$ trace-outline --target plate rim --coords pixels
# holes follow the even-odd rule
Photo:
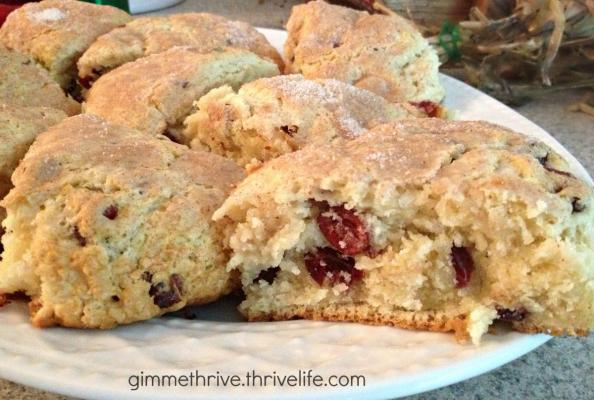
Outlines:
[[[372,384],[361,388],[346,388],[321,391],[304,388],[298,392],[270,393],[263,393],[262,388],[249,394],[242,393],[237,396],[245,399],[258,398],[305,399],[330,399],[363,395],[371,399],[393,398],[417,394],[451,385],[472,378],[500,367],[527,354],[548,341],[551,337],[543,334],[531,335],[516,334],[519,336],[501,347],[495,347],[489,353],[478,358],[474,357],[458,362],[444,374],[444,366],[430,370],[432,380],[426,380],[426,371],[418,378],[418,382],[407,382],[407,388],[398,387],[398,379],[392,376],[387,378],[374,380]],[[47,391],[75,397],[91,399],[118,398],[127,399],[150,398],[159,399],[174,395],[180,398],[203,398],[199,392],[171,393],[169,396],[165,393],[131,392],[125,389],[121,390],[115,386],[99,387],[89,387],[85,380],[65,382],[57,380],[37,369],[28,370],[11,367],[0,362],[0,377],[21,384]],[[572,169],[591,184],[594,183],[586,168],[551,134],[513,109],[482,92],[452,77],[441,75],[442,79],[452,81],[451,85],[462,87],[474,96],[483,100],[496,103],[499,108],[504,108],[532,130],[541,132],[539,139],[554,147],[571,165]],[[286,30],[257,27],[272,43],[274,36],[286,36]],[[207,398],[228,398],[229,392],[221,389],[220,393],[206,393]],[[5,356],[10,353],[0,339],[0,356]],[[94,392],[89,393],[90,388]]]

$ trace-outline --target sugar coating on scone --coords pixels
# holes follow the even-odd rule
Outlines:
[[[336,80],[308,80],[299,75],[283,75],[254,81],[242,86],[236,93],[229,85],[214,89],[196,103],[197,111],[186,119],[184,135],[192,148],[204,149],[234,159],[239,165],[245,165],[253,161],[265,161],[309,145],[328,143],[338,139],[353,138],[368,128],[397,119],[427,116],[419,108],[407,103],[392,103],[373,93]]]
[[[154,137],[120,126],[109,124],[95,116],[85,114],[67,119],[39,136],[13,175],[14,188],[2,202],[8,215],[4,223],[6,233],[3,238],[4,252],[0,267],[0,294],[22,292],[31,297],[30,308],[32,323],[37,326],[59,325],[84,328],[105,328],[147,319],[188,305],[209,302],[231,291],[236,282],[225,269],[229,253],[223,246],[222,236],[225,224],[211,221],[212,214],[222,203],[232,186],[244,177],[242,170],[229,160],[210,153],[194,151],[162,137]]]
[[[29,57],[16,51],[9,50],[0,44],[0,103],[21,107],[51,107],[61,110],[69,115],[74,115],[80,112],[80,104],[65,94],[58,84],[49,76],[48,72]]]
[[[220,16],[206,13],[188,13],[166,16],[139,18],[98,38],[89,48],[78,61],[79,76],[88,86],[101,75],[123,64],[151,54],[159,53],[176,46],[190,46],[204,53],[223,47],[231,47],[249,50],[262,57],[274,61],[282,71],[283,67],[282,58],[262,34],[247,23],[239,21],[233,21]]]
[[[88,92],[83,108],[85,112],[98,115],[109,121],[140,130],[154,135],[162,133],[181,143],[183,139],[181,134],[184,119],[191,113],[194,101],[198,99],[212,89],[224,85],[236,88],[247,82],[263,77],[278,75],[278,68],[274,63],[246,50],[227,48],[204,53],[192,48],[176,47],[161,53],[151,55],[123,65],[99,78]]]
[[[9,48],[17,50],[30,56],[50,72],[51,77],[59,83],[64,89],[72,90],[77,76],[76,61],[97,37],[117,27],[125,24],[131,20],[131,16],[123,11],[111,6],[103,6],[72,0],[45,0],[40,2],[28,3],[9,14],[5,22],[0,29],[0,42]]]
[[[245,179],[213,217],[233,223],[228,240],[233,252],[228,268],[240,270],[246,298],[239,308],[251,320],[282,320],[296,317],[393,325],[401,327],[455,332],[457,337],[477,342],[495,320],[508,321],[516,331],[583,334],[594,328],[594,233],[593,216],[594,198],[592,188],[569,173],[565,162],[547,146],[489,123],[419,119],[393,122],[354,139],[332,145],[312,146],[270,161]]]
[[[285,44],[285,57],[288,73],[300,73],[309,78],[334,78],[374,92],[392,101],[417,101],[428,100],[439,102],[444,96],[444,90],[439,82],[438,73],[439,62],[437,54],[410,21],[395,15],[391,16],[369,13],[334,5],[318,0],[294,7],[287,24],[288,38]]]
[[[25,154],[37,135],[66,118],[66,114],[63,111],[52,108],[42,107],[21,107],[4,104],[0,104],[0,200],[12,189],[11,176],[18,164]],[[3,221],[6,215],[4,208],[0,207],[0,223]],[[2,86],[3,82],[0,78],[0,93],[2,93]],[[4,232],[0,227],[0,238]],[[4,73],[0,68],[0,77]],[[0,64],[3,62],[0,58]]]

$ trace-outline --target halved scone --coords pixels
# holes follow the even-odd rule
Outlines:
[[[240,270],[246,299],[239,308],[249,320],[275,320],[307,318],[393,325],[400,327],[455,332],[458,339],[478,341],[494,320],[506,320],[519,331],[577,334],[585,334],[594,327],[594,198],[592,188],[569,173],[565,162],[548,147],[506,129],[488,123],[421,119],[400,121],[381,126],[351,141],[302,149],[270,161],[245,179],[214,215],[215,220],[232,222],[228,243],[234,252],[228,268]]]
[[[288,36],[285,46],[286,73],[299,73],[310,79],[329,78],[340,80],[371,91],[392,101],[427,101],[440,102],[444,96],[444,89],[440,84],[438,74],[439,60],[436,52],[411,22],[397,15],[370,14],[365,12],[330,4],[322,0],[316,0],[293,7],[287,26]]]
[[[227,48],[220,48],[205,54],[195,48],[175,47],[164,52],[151,55],[123,65],[100,77],[87,93],[83,108],[84,112],[95,114],[109,121],[145,132],[153,135],[164,134],[176,141],[183,142],[182,132],[184,119],[192,112],[193,103],[213,88],[225,85],[237,88],[243,84],[259,78],[277,75],[279,71],[275,63],[246,50]]]
[[[229,85],[214,89],[196,103],[197,110],[185,120],[184,141],[190,144],[192,148],[204,149],[231,158],[242,166],[254,161],[264,161],[309,145],[328,143],[338,139],[355,137],[365,130],[380,124],[403,118],[426,117],[426,112],[418,107],[408,103],[392,103],[373,93],[333,79],[308,80],[300,75],[283,75],[267,78],[262,78],[246,84],[236,92]]]
[[[65,120],[39,136],[13,175],[14,188],[0,204],[6,208],[8,216],[4,223],[6,233],[3,238],[4,250],[0,264],[0,296],[23,292],[32,299],[29,305],[33,324],[40,327],[55,325],[83,328],[105,328],[147,319],[193,304],[200,304],[212,301],[234,289],[237,282],[225,269],[229,252],[223,245],[222,238],[225,224],[211,221],[212,214],[220,206],[234,184],[243,178],[243,171],[231,161],[211,153],[192,151],[163,137],[153,137],[137,131],[108,123],[95,116],[85,114]]]
[[[121,27],[101,36],[91,45],[78,61],[78,68],[81,82],[88,86],[101,75],[123,64],[151,54],[156,54],[177,46],[191,46],[204,53],[223,47],[230,47],[248,50],[277,63],[279,70],[283,68],[282,58],[262,34],[248,23],[239,21],[233,21],[217,15],[205,13],[186,13],[165,16],[138,18]]]

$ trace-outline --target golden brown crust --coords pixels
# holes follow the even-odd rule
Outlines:
[[[514,330],[524,333],[529,333],[533,334],[540,333],[546,334],[554,336],[588,336],[591,330],[585,329],[565,327],[549,327],[545,328],[537,326],[527,323],[516,322],[511,325]]]
[[[438,71],[439,61],[436,53],[417,30],[412,23],[398,16],[373,15],[348,8],[334,5],[318,0],[293,7],[287,26],[288,36],[285,46],[286,73],[301,73],[308,78],[331,78],[341,80],[374,92],[392,101],[414,101],[431,100],[437,103],[443,99],[444,91],[438,80]]]
[[[123,65],[98,79],[88,93],[83,108],[85,112],[101,116],[111,122],[140,130],[154,135],[164,133],[169,130],[169,134],[178,140],[182,140],[175,132],[180,129],[184,119],[192,110],[193,102],[213,88],[226,84],[235,87],[257,78],[279,74],[275,64],[248,51],[237,49],[221,49],[205,54],[190,48],[177,47],[158,54],[151,55]]]
[[[65,89],[70,86],[77,75],[76,70],[76,63],[78,59],[97,37],[131,20],[131,16],[115,7],[103,6],[72,0],[47,0],[40,2],[28,3],[11,13],[0,29],[0,42],[8,47],[29,55],[50,72],[51,77],[55,80]]]
[[[297,319],[304,319],[322,321],[362,323],[372,325],[386,325],[404,329],[440,332],[453,332],[457,341],[463,343],[470,339],[467,328],[468,324],[468,315],[457,315],[449,316],[445,314],[428,311],[423,312],[395,311],[388,313],[381,313],[366,305],[331,305],[315,307],[300,306],[286,307],[279,310],[275,310],[269,314],[253,313],[246,309],[239,309],[250,322],[275,321],[283,321]],[[541,333],[556,336],[589,336],[589,329],[574,329],[563,327],[540,327],[526,323],[517,322],[506,325],[519,332],[534,334]],[[497,334],[497,330],[490,332]]]
[[[388,313],[383,313],[365,304],[345,304],[343,305],[327,305],[314,307],[300,306],[286,307],[279,310],[275,310],[269,314],[251,314],[249,310],[240,309],[246,318],[250,321],[281,321],[301,318],[305,319],[325,321],[362,323],[373,325],[387,325],[405,329],[441,332],[454,332],[456,339],[460,342],[466,342],[469,338],[467,330],[467,315],[454,315],[450,316],[443,313],[429,312],[392,311]]]
[[[80,78],[86,78],[91,77],[95,80],[98,76],[123,64],[151,54],[160,53],[176,46],[191,46],[201,53],[206,53],[218,48],[229,47],[248,50],[262,57],[274,61],[278,66],[280,71],[284,68],[282,58],[262,34],[247,23],[239,21],[232,21],[220,16],[206,13],[187,13],[166,16],[139,18],[98,38],[81,57],[78,63]]]
[[[57,83],[49,76],[48,72],[41,67],[29,57],[16,51],[9,50],[0,44],[0,103],[8,104],[21,107],[52,107],[63,111],[70,116],[80,113],[80,104],[65,94]]]

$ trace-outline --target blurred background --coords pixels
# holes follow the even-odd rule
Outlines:
[[[582,89],[583,96],[569,108],[594,116],[594,7],[594,0],[338,0],[333,2],[374,13],[391,14],[396,13],[413,21],[438,51],[442,64],[442,72],[457,77],[508,104],[519,105],[538,98],[573,89]],[[159,10],[159,13],[194,11],[215,12],[234,19],[246,20],[256,26],[279,28],[283,27],[293,5],[303,2],[291,0],[238,0],[234,1],[166,0],[86,0],[93,3],[112,5],[136,14]],[[24,1],[0,0],[0,25],[11,10],[23,5]]]

